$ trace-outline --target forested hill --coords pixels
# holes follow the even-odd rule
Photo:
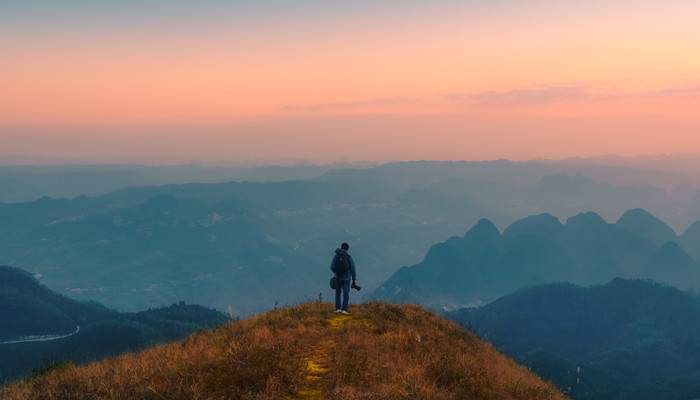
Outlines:
[[[649,281],[615,279],[606,285],[583,287],[561,283],[525,289],[480,308],[459,310],[446,315],[461,325],[473,329],[483,338],[542,376],[568,391],[572,398],[582,400],[616,399],[653,400],[660,399],[675,400],[700,398],[700,297]]]
[[[87,303],[75,301],[53,292],[44,286],[38,284],[35,278],[27,272],[20,269],[0,265],[0,318],[3,322],[0,326],[0,343],[28,335],[54,335],[62,333],[73,332],[77,326],[87,322],[117,316],[117,312],[108,310],[96,303]]]
[[[0,357],[0,382],[27,376],[51,365],[61,364],[68,361],[83,363],[181,338],[199,330],[220,325],[229,319],[217,311],[194,305],[177,304],[167,307],[135,313],[120,313],[93,302],[79,302],[57,294],[37,283],[36,278],[24,270],[0,265]]]

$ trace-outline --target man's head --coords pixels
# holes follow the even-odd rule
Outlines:
[[[348,251],[349,249],[349,244],[345,242],[344,241],[341,245],[341,249]]]

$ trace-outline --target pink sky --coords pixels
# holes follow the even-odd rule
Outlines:
[[[324,2],[311,0],[256,2],[150,2],[148,8],[133,0],[116,3],[80,1],[52,2],[38,0],[0,8],[0,164],[39,157],[87,162],[176,162],[229,160],[239,162],[348,161],[529,159],[620,154],[700,153],[700,3],[694,0],[644,1],[594,1],[578,4],[541,0],[525,3],[508,0],[481,1],[388,1]]]

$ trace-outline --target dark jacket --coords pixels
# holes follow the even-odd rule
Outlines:
[[[335,251],[335,254],[330,265],[330,269],[335,273],[333,274],[337,276],[334,270],[334,266],[338,255],[344,254],[347,255],[349,263],[349,269],[346,275],[342,277],[337,277],[346,282],[352,281],[356,281],[356,273],[354,261],[347,251],[338,247]]]

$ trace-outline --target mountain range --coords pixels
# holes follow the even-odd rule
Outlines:
[[[235,181],[266,182],[279,182],[283,181],[316,178],[335,166],[324,166],[303,165],[282,167],[278,166],[252,166],[244,167],[228,166],[178,165],[167,166],[121,165],[0,165],[0,202],[30,202],[42,197],[61,198],[72,198],[84,195],[93,196],[102,194],[132,186],[157,186],[169,184],[180,184],[196,182],[203,183],[215,183]]]
[[[225,182],[226,170],[174,168],[120,173],[112,167],[96,168],[84,187],[79,184],[84,169],[32,170],[32,179],[27,178],[27,170],[0,175],[32,185],[35,194],[41,187],[59,189],[62,183],[74,193],[96,181],[91,195],[66,198],[45,197],[26,202],[0,202],[0,263],[30,270],[42,283],[64,295],[81,300],[93,300],[121,311],[135,311],[187,301],[241,316],[334,294],[326,287],[334,248],[349,241],[363,291],[354,294],[354,300],[372,299],[372,293],[403,266],[417,265],[434,244],[460,234],[486,216],[497,227],[506,227],[526,217],[546,212],[559,219],[591,210],[607,221],[616,219],[630,208],[642,208],[670,223],[674,231],[688,230],[678,242],[695,259],[700,255],[688,228],[700,215],[700,203],[695,178],[672,171],[656,171],[578,162],[514,162],[500,160],[491,162],[416,162],[385,164],[368,168],[298,169],[297,180],[287,180],[280,170],[253,178],[255,171],[229,173],[232,178],[259,180]],[[132,172],[134,185],[100,194],[93,193],[127,183]],[[672,189],[653,185],[665,182],[663,176],[680,185]],[[206,180],[208,171],[210,183],[181,183],[190,179]],[[503,293],[497,292],[474,300],[486,301]],[[2,188],[11,197],[15,186]],[[692,229],[700,239],[700,225]],[[120,177],[112,182],[110,173]],[[635,184],[621,184],[626,179]],[[669,253],[679,253],[669,246]]]
[[[669,286],[647,281],[617,278],[604,285],[582,287],[567,283],[557,283],[524,289],[479,308],[462,309],[444,315],[467,327],[547,380],[553,382],[568,395],[577,400],[612,399],[631,400],[662,399],[675,400],[699,398],[700,389],[700,297]]]
[[[651,279],[683,289],[700,288],[700,266],[692,254],[696,254],[700,243],[694,240],[697,235],[695,225],[679,237],[664,223],[642,209],[632,209],[624,213],[616,223],[608,223],[594,212],[581,213],[561,223],[557,218],[547,213],[528,217],[513,223],[501,233],[490,220],[482,219],[463,236],[451,238],[432,247],[421,263],[400,269],[374,292],[374,298],[397,302],[416,302],[434,308],[456,308],[487,303],[522,288],[553,282],[568,282],[584,285],[607,283],[615,277]]]

